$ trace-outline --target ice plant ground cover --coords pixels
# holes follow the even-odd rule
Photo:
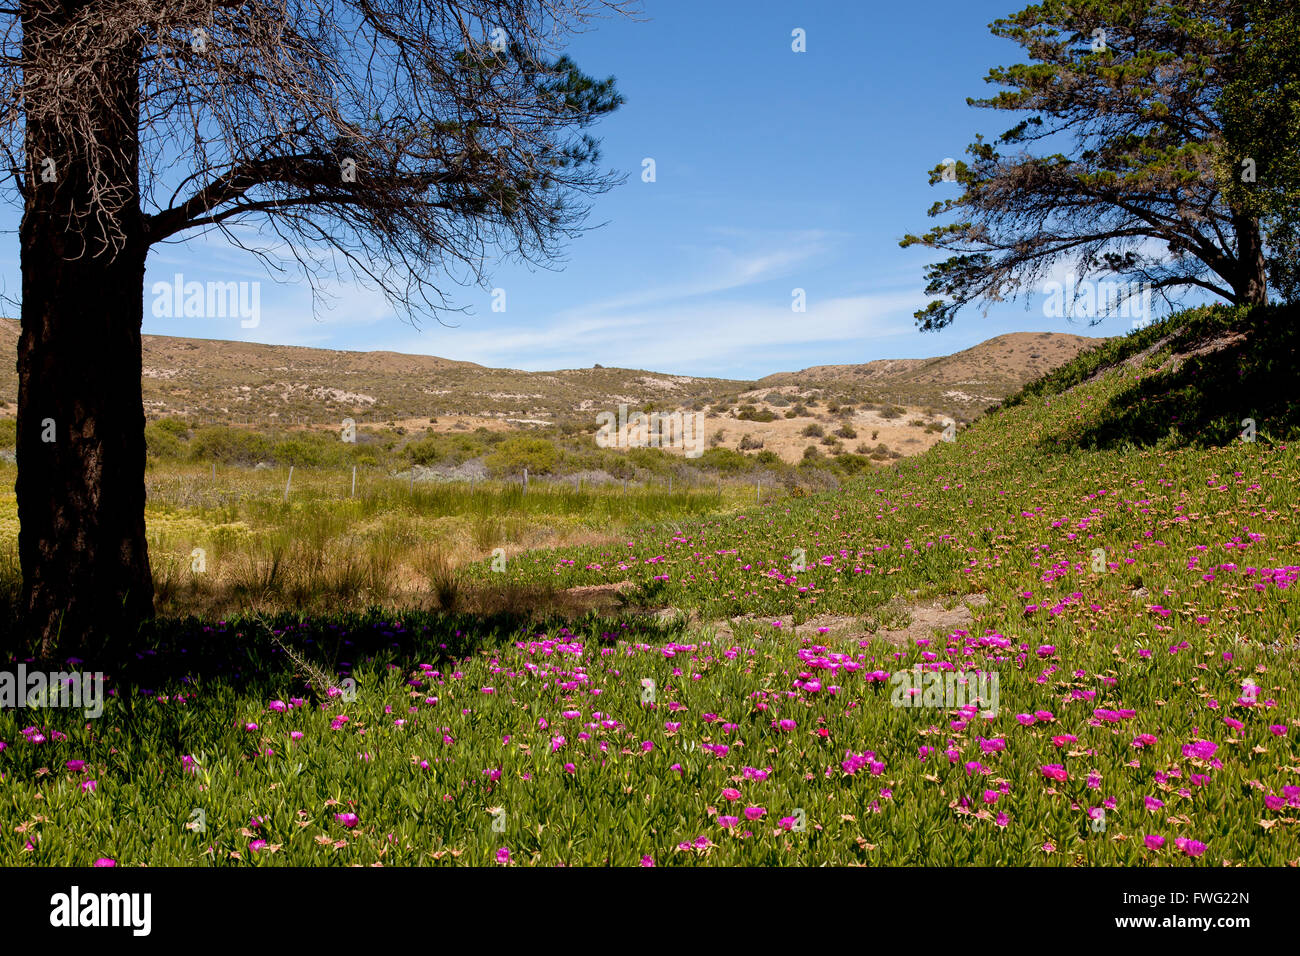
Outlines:
[[[1275,342],[1233,359],[1239,389],[1214,391],[1201,358],[1176,365],[1179,343],[1157,328],[1111,350],[1116,367],[1090,380],[1099,357],[1087,357],[924,456],[871,474],[839,494],[780,499],[743,513],[646,525],[620,544],[532,552],[511,560],[505,579],[570,587],[630,580],[630,604],[686,612],[664,619],[628,610],[566,622],[376,610],[365,616],[158,622],[136,655],[108,678],[112,694],[99,721],[60,709],[0,711],[0,864],[367,865],[756,864],[1300,865],[1300,615],[1295,598],[1300,583],[1300,473],[1286,391],[1268,386],[1284,353]],[[998,674],[998,709],[891,706],[890,673],[915,667]],[[891,642],[876,632],[900,625],[919,601],[957,602],[979,593],[969,623]],[[1229,422],[1255,418],[1257,441],[1232,440]],[[1129,445],[1120,436],[1150,430],[1153,415],[1167,418],[1159,436]],[[295,659],[332,668],[310,687]],[[852,617],[854,628],[817,624]]]

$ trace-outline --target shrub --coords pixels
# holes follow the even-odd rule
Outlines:
[[[744,434],[741,439],[738,446],[740,450],[744,451],[749,450],[758,450],[764,448],[764,442],[761,438],[757,439],[752,437],[748,434]]]
[[[774,421],[778,416],[770,410],[766,409],[759,410],[754,405],[748,404],[740,406],[736,416],[740,420],[760,422],[767,422]]]
[[[266,437],[255,432],[229,426],[208,426],[196,430],[190,444],[191,455],[196,459],[204,461],[214,461],[225,464],[253,465],[271,457],[271,443]]]
[[[837,466],[847,475],[855,475],[870,468],[870,460],[862,454],[845,453],[838,456],[835,461]]]
[[[834,434],[841,438],[850,440],[858,437],[855,429],[850,425],[846,423],[836,430]]]
[[[705,451],[697,460],[701,466],[725,473],[738,473],[748,470],[751,466],[751,459],[739,452],[732,449],[714,447]]]
[[[810,437],[819,438],[824,436],[825,432],[821,425],[814,423],[810,423],[802,429],[801,434],[806,437]]]
[[[513,437],[501,441],[493,452],[486,457],[485,464],[494,474],[501,476],[520,475],[526,467],[530,474],[540,475],[549,473],[553,470],[558,459],[558,451],[552,442],[546,439],[526,437]]]

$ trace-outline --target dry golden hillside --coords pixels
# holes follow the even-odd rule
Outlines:
[[[757,382],[656,373],[643,370],[599,367],[540,372],[493,368],[433,356],[350,351],[146,335],[143,339],[143,393],[149,419],[177,416],[194,423],[245,423],[255,426],[313,425],[334,427],[345,417],[439,431],[471,429],[530,429],[553,424],[595,428],[595,414],[625,404],[633,409],[692,410],[704,413],[711,446],[748,451],[771,450],[787,461],[798,461],[812,444],[823,455],[851,450],[884,461],[919,452],[935,442],[947,421],[969,421],[990,404],[1102,340],[1056,333],[1012,333],[952,355],[929,359],[882,359],[859,365],[822,366],[768,376]],[[15,362],[18,322],[0,318],[0,415],[13,415],[17,389]]]

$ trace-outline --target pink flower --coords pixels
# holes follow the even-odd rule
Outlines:
[[[253,722],[246,722],[243,729],[247,732],[254,732],[259,729],[257,724]]]
[[[755,807],[748,807],[744,809],[743,814],[748,821],[755,821],[761,818],[765,815],[765,808]]]
[[[1000,795],[997,791],[987,789],[983,791],[983,799],[985,803],[991,805],[997,803]]]
[[[282,713],[286,711],[288,707],[284,701],[276,699],[271,701],[268,705],[268,709],[273,712]]]
[[[83,760],[75,759],[66,761],[66,767],[71,771],[75,773],[81,772],[85,766],[85,761]]]
[[[734,788],[727,788],[722,791],[723,798],[729,801],[735,801],[740,799],[741,795],[740,791]]]
[[[719,825],[726,829],[731,829],[735,827],[739,824],[739,818],[732,815],[725,815],[717,817],[717,821]]]
[[[1191,839],[1183,838],[1176,838],[1175,843],[1176,847],[1192,857],[1199,857],[1206,851],[1207,845],[1201,842]]]
[[[1269,731],[1276,736],[1285,736],[1287,733],[1287,727],[1284,725],[1269,725]]]
[[[641,860],[639,865],[642,867],[654,867],[655,863],[652,857],[648,855],[644,855]]]
[[[798,821],[796,817],[791,816],[787,816],[780,819],[778,823],[781,829],[788,831],[793,830]]]
[[[1148,849],[1155,850],[1161,849],[1165,843],[1165,837],[1158,835],[1153,835],[1147,834],[1144,839],[1145,844]]]
[[[1062,783],[1068,779],[1068,774],[1066,770],[1062,765],[1056,764],[1050,764],[1048,765],[1043,765],[1040,769],[1044,776]]]
[[[249,850],[255,852],[264,849],[268,844],[266,840],[262,839],[255,839],[249,842]]]
[[[1207,760],[1211,759],[1218,749],[1218,745],[1206,740],[1198,740],[1191,744],[1183,746],[1182,752],[1185,757]]]
[[[99,858],[94,861],[93,866],[96,867],[115,867],[117,864],[116,860],[111,858]]]
[[[95,792],[97,789],[97,780],[85,780],[81,785],[81,790],[84,792]]]
[[[343,826],[347,828],[353,828],[357,826],[359,822],[359,818],[356,814],[348,812],[349,813],[339,813],[334,815],[334,819]]]
[[[649,752],[653,750],[654,746],[653,741],[642,741],[641,748],[643,752]]]
[[[496,851],[495,859],[498,864],[507,865],[511,862],[510,850],[506,847],[502,847]]]

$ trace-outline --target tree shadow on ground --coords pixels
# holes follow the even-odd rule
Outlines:
[[[1300,389],[1296,388],[1298,375],[1297,346],[1300,335],[1292,311],[1278,308],[1218,313],[1175,332],[1168,344],[1174,353],[1157,371],[1140,375],[1127,384],[1099,410],[1091,413],[1081,430],[1062,430],[1044,437],[1039,446],[1058,451],[1065,447],[1104,449],[1134,445],[1166,448],[1222,446],[1240,439],[1251,419],[1258,437],[1276,441],[1300,438]]]

